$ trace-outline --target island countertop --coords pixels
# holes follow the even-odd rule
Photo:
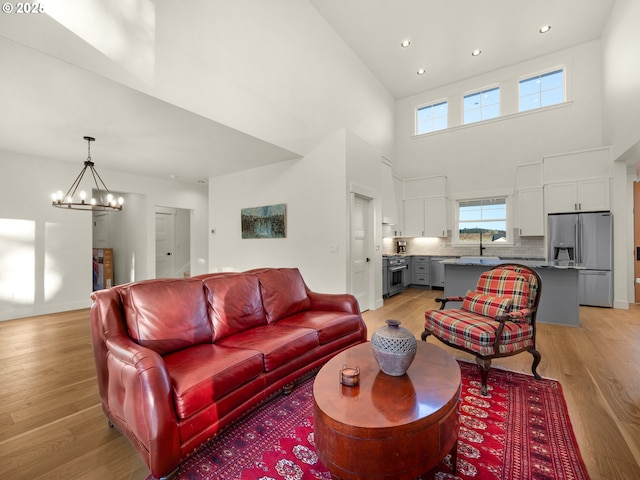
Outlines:
[[[442,260],[441,263],[446,264],[483,266],[493,267],[501,264],[514,263],[521,264],[536,269],[548,268],[557,269],[574,269],[578,270],[585,269],[585,267],[572,261],[548,261],[543,259],[537,260],[514,258],[504,258],[488,257],[484,258],[480,257],[461,257],[450,259]]]
[[[465,295],[468,290],[474,291],[479,277],[483,272],[501,264],[514,263],[525,265],[535,270],[541,278],[542,290],[537,317],[537,322],[575,326],[579,326],[578,273],[584,267],[566,262],[550,262],[541,260],[504,259],[490,258],[480,259],[476,257],[464,258],[441,260],[445,267],[445,286],[444,297]],[[450,308],[459,308],[457,305]]]

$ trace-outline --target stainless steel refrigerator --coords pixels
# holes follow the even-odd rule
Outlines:
[[[548,214],[548,259],[562,263],[573,262],[577,265],[584,267],[579,273],[579,303],[583,305],[609,307],[613,307],[613,283],[612,266],[613,262],[612,223],[612,216],[610,212],[594,212],[574,214]]]

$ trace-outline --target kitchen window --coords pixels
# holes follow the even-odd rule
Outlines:
[[[492,88],[472,93],[464,96],[463,102],[464,112],[464,124],[467,124],[490,119],[495,118],[500,116],[500,87]]]
[[[434,131],[446,129],[448,125],[448,103],[446,101],[420,107],[417,109],[416,122],[416,134],[422,134],[429,133]]]
[[[508,244],[512,243],[510,231],[509,206],[509,198],[505,196],[462,200],[457,201],[457,226],[454,242],[460,245],[479,245],[482,240],[482,246],[492,246]]]
[[[522,112],[565,102],[565,80],[564,69],[559,69],[550,72],[526,78],[519,82],[519,111]]]

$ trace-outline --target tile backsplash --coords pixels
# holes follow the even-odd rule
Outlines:
[[[424,237],[414,238],[383,238],[383,254],[396,254],[396,240],[405,240],[407,244],[407,254],[412,255],[447,256],[479,256],[479,245],[469,246],[452,246],[451,241],[451,230],[447,238],[428,238]],[[518,235],[518,229],[516,229],[513,236],[514,240],[514,245],[497,246],[485,245],[484,256],[544,258],[546,254],[545,237],[541,236],[531,237]]]

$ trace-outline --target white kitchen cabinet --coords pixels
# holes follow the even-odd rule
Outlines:
[[[388,224],[396,225],[398,216],[396,201],[396,195],[394,189],[394,185],[392,171],[392,167],[383,160],[381,163],[381,179],[382,191],[381,195],[382,201],[382,211],[383,223]]]
[[[545,197],[547,213],[558,213],[580,211],[587,211],[610,210],[609,178],[600,178],[575,182],[553,183],[545,185]]]
[[[425,229],[424,236],[429,237],[447,237],[447,199],[443,197],[425,198]]]
[[[421,199],[404,200],[404,236],[409,237],[419,237],[423,236],[424,228],[424,200]]]
[[[519,228],[519,236],[544,236],[544,196],[542,187],[535,188],[519,189],[517,192],[517,205],[518,211],[517,224]]]
[[[394,191],[397,209],[398,209],[396,221],[394,228],[394,236],[401,237],[404,235],[404,217],[403,210],[401,207],[403,204],[402,196],[403,192],[403,181],[394,176],[393,179]]]
[[[446,205],[447,201],[445,197],[433,197],[435,198],[413,199],[404,201],[404,236],[411,237],[446,237],[447,233],[447,227],[446,223],[447,217]]]

